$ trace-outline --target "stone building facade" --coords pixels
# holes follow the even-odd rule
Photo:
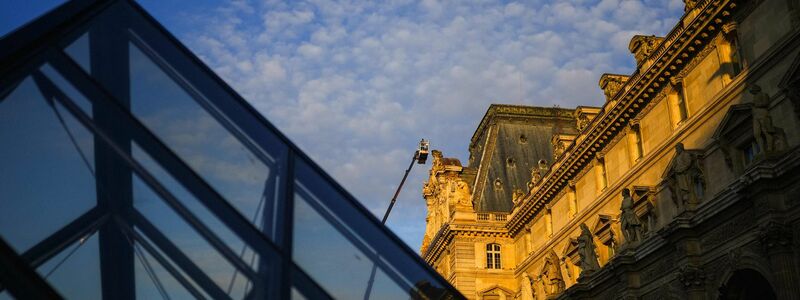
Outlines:
[[[602,107],[548,108],[491,104],[471,140],[467,165],[435,151],[429,179],[422,190],[429,210],[420,254],[469,299],[800,299],[800,0],[685,0],[686,12],[666,37],[634,36],[628,46],[638,66],[632,75],[605,74],[598,80],[605,97]]]

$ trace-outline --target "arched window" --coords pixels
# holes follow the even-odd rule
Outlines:
[[[501,269],[501,262],[500,253],[501,245],[493,243],[486,245],[487,269]]]

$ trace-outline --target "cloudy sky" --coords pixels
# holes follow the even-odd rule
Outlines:
[[[490,103],[499,103],[570,107],[602,104],[602,94],[597,84],[601,73],[632,73],[635,61],[626,48],[633,34],[667,34],[683,12],[682,0],[594,0],[502,2],[486,1],[409,1],[403,0],[372,2],[315,0],[305,1],[192,1],[190,6],[178,0],[141,0],[141,4],[261,112],[330,173],[376,215],[382,215],[420,138],[430,139],[432,148],[443,150],[445,156],[456,157],[466,164],[469,139]],[[426,180],[428,166],[415,166],[388,222],[390,227],[415,250],[419,247],[424,229],[425,207],[421,194],[422,183]],[[0,2],[0,34],[4,34],[54,6],[60,1]]]

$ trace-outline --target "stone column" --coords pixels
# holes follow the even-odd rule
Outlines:
[[[770,221],[762,226],[760,230],[759,239],[770,263],[770,267],[774,276],[776,293],[778,299],[800,299],[800,275],[798,275],[798,267],[793,256],[792,243],[792,232],[790,228],[782,223],[774,221]]]

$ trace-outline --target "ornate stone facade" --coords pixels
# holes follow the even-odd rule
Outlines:
[[[495,299],[499,297],[522,299],[701,299],[800,299],[800,178],[800,26],[796,26],[797,1],[777,0],[707,0],[686,2],[686,13],[666,37],[634,36],[629,45],[638,66],[631,76],[606,74],[599,81],[606,98],[602,107],[579,107],[574,110],[492,105],[473,136],[468,167],[434,152],[434,166],[422,192],[428,204],[427,227],[421,255],[470,299]]]

